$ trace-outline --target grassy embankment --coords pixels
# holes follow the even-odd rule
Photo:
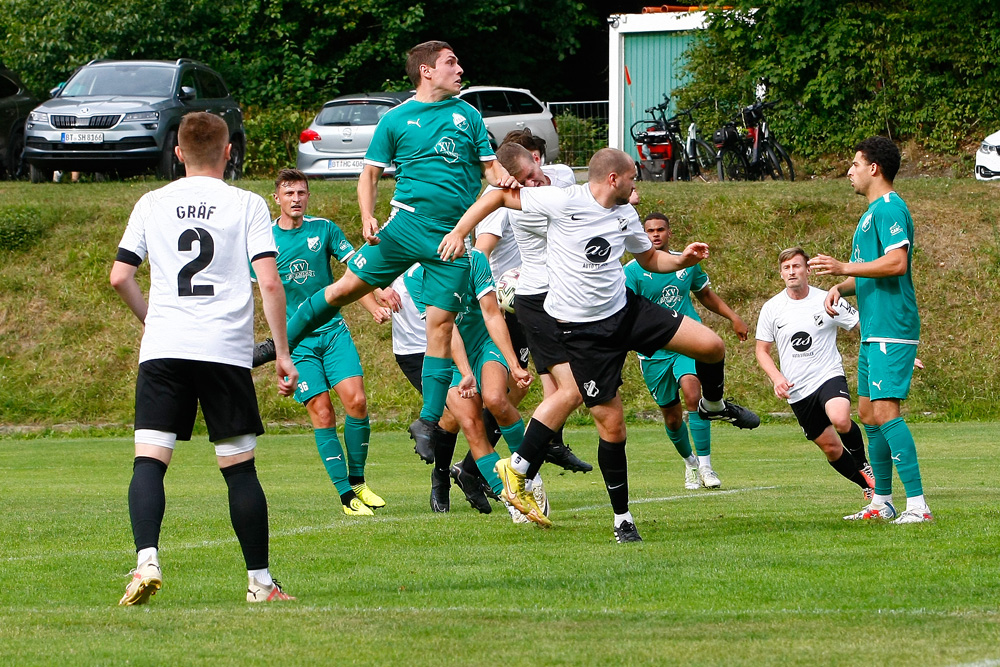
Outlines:
[[[140,326],[108,285],[107,275],[132,205],[146,191],[163,183],[139,181],[123,183],[55,184],[0,183],[0,333],[0,425],[130,424]],[[995,336],[1000,319],[995,306],[1000,288],[1000,233],[997,228],[1000,188],[967,179],[900,179],[897,190],[908,201],[917,225],[915,276],[924,324],[919,355],[928,367],[917,374],[907,407],[913,414],[929,413],[939,419],[999,419],[1000,345]],[[704,264],[717,291],[743,316],[753,331],[760,305],[782,287],[774,263],[780,249],[798,243],[811,252],[824,252],[846,260],[854,227],[866,203],[842,179],[790,183],[710,184],[640,184],[640,214],[659,208],[672,217],[677,247],[693,239],[712,244],[712,257]],[[370,408],[376,424],[410,420],[419,401],[395,366],[390,348],[390,328],[376,326],[359,306],[346,309],[365,365]],[[727,393],[764,413],[787,411],[754,363],[752,340],[739,345],[725,321],[710,314],[706,321],[724,336],[729,347]],[[354,243],[358,243],[360,227],[353,182],[314,182],[310,212],[337,220]],[[288,399],[279,399],[268,371],[255,373],[264,419],[273,423],[306,423],[305,411]],[[651,416],[653,407],[634,362],[629,360],[623,392],[627,411],[634,416]],[[849,334],[842,344],[852,385],[858,336]],[[272,186],[266,181],[246,181],[242,185],[266,195]],[[383,196],[380,215],[385,216],[388,198]],[[817,279],[813,283],[829,287],[831,279]],[[531,393],[528,406],[537,402],[537,393]],[[140,271],[141,280],[148,281],[148,270]]]

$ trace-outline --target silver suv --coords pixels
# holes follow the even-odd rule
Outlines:
[[[69,80],[53,91],[53,97],[30,113],[26,124],[24,158],[29,163],[32,182],[51,181],[53,171],[113,172],[125,175],[137,173],[153,168],[159,177],[172,180],[184,175],[183,167],[174,155],[180,118],[190,111],[205,111],[221,116],[229,127],[232,150],[225,177],[235,179],[241,177],[246,148],[242,112],[218,73],[201,63],[188,59],[172,61],[93,61],[78,69]]]

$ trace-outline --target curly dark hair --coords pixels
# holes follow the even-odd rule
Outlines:
[[[900,152],[896,145],[888,138],[880,136],[872,136],[861,141],[855,148],[856,152],[861,152],[868,164],[877,164],[880,168],[885,179],[892,183],[899,169],[901,160]]]

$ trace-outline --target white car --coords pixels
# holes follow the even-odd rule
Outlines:
[[[1000,179],[1000,131],[988,136],[982,143],[976,155],[975,177],[979,180],[993,180]]]
[[[370,93],[342,96],[327,102],[309,127],[300,134],[296,164],[307,176],[317,178],[355,178],[363,171],[363,160],[378,121],[388,110],[413,96],[413,91],[408,92]],[[524,89],[482,86],[474,86],[463,90],[458,96],[481,112],[492,144],[495,148],[510,131],[528,129],[546,141],[545,162],[550,163],[557,161],[559,153],[559,141],[554,120],[546,104]],[[385,177],[394,175],[394,165],[384,171]]]

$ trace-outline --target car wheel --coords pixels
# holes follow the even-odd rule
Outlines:
[[[29,164],[29,176],[31,183],[41,183],[52,182],[53,176],[53,170],[40,168],[33,164]]]
[[[23,158],[23,153],[25,142],[23,129],[15,132],[8,145],[9,147],[5,166],[8,178],[12,180],[24,180],[28,175],[28,164]]]
[[[177,134],[176,130],[172,130],[167,134],[157,169],[157,176],[162,179],[170,181],[176,180],[184,175],[184,169],[182,164],[177,157],[174,149],[177,145]]]
[[[245,155],[245,141],[242,137],[236,136],[231,139],[231,145],[230,158],[225,171],[225,178],[228,180],[237,180],[242,177]]]

